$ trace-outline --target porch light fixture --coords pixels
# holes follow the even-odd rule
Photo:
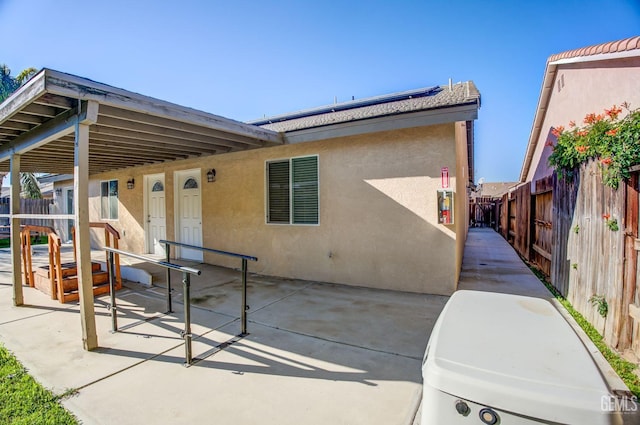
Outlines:
[[[215,182],[216,176],[216,170],[214,169],[210,169],[207,173],[207,182],[212,183],[210,182]]]
[[[61,196],[62,192],[62,189],[61,188],[57,188],[56,187],[55,192],[57,196]]]
[[[127,189],[133,189],[135,184],[135,181],[132,177],[131,179],[127,181]]]

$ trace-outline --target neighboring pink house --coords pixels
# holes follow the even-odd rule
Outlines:
[[[515,199],[517,214],[530,210],[530,214],[518,216],[519,227],[528,231],[525,247],[530,253],[528,260],[538,265],[548,276],[550,281],[603,336],[608,345],[620,351],[630,350],[640,357],[640,276],[638,268],[639,234],[640,166],[630,167],[630,178],[616,188],[607,187],[603,182],[603,165],[596,157],[580,165],[573,178],[561,179],[547,163],[557,141],[552,131],[562,126],[570,130],[572,120],[579,129],[588,114],[604,114],[604,110],[627,103],[630,111],[640,109],[640,36],[573,50],[553,55],[547,61],[541,92],[520,176],[519,198]],[[606,307],[603,311],[595,307],[599,303]]]
[[[551,132],[552,128],[559,126],[567,127],[571,120],[581,125],[584,116],[589,113],[602,111],[606,108],[628,102],[632,109],[640,108],[640,36],[568,51],[550,56],[547,62],[540,96],[520,176],[520,182],[532,182],[531,192],[536,192],[536,182],[554,172],[548,165],[548,158],[551,152],[550,145],[556,142]]]

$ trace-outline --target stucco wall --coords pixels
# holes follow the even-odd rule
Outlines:
[[[469,180],[469,174],[467,144],[467,122],[456,122],[455,127],[456,155],[457,159],[456,166],[456,173],[457,177],[455,187],[457,200],[455,204],[455,211],[456,219],[455,223],[456,241],[456,274],[455,281],[457,290],[457,283],[459,279],[464,253],[464,248],[468,233],[469,213],[469,198],[467,188],[467,184]]]
[[[120,220],[112,223],[122,234],[121,248],[139,253],[145,252],[143,175],[164,172],[167,210],[167,238],[174,239],[174,171],[201,167],[204,246],[258,256],[260,261],[249,264],[250,271],[270,275],[435,294],[450,294],[455,290],[464,241],[456,243],[456,232],[466,231],[466,189],[459,193],[466,180],[459,184],[455,175],[465,171],[456,166],[455,124],[435,126],[275,147],[147,166],[93,176],[90,186],[90,213],[92,221],[100,221],[99,180],[119,179]],[[320,224],[316,226],[274,225],[265,223],[265,161],[311,154],[319,154],[320,194]],[[455,225],[445,226],[437,223],[436,191],[440,186],[440,169],[449,166],[452,188],[457,188]],[[240,262],[205,253],[205,262],[238,268]],[[217,171],[216,183],[206,183],[206,171],[213,168]],[[135,178],[135,189],[127,190],[125,181]]]
[[[532,163],[527,176],[527,181],[532,181],[532,189],[535,193],[535,180],[551,174],[543,151],[552,149],[544,146],[551,128],[563,125],[566,129],[571,119],[579,125],[583,125],[583,118],[589,113],[603,113],[605,108],[611,108],[614,104],[619,105],[625,101],[630,103],[632,109],[640,108],[640,58],[625,58],[621,59],[559,65],[557,71],[549,104],[538,140]]]

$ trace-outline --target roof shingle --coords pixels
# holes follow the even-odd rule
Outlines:
[[[387,116],[462,105],[480,103],[480,95],[473,81],[468,81],[450,86],[439,86],[354,101],[340,103],[319,108],[266,118],[249,122],[267,129],[280,132],[286,132],[330,125]]]

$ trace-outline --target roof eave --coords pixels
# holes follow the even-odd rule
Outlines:
[[[551,95],[557,67],[557,65],[548,63],[546,67],[543,82],[535,115],[525,155],[525,160],[520,175],[520,182],[525,182],[530,169],[533,158],[537,145],[537,143]]]
[[[22,86],[1,103],[0,104],[0,124],[4,122],[20,111],[24,107],[47,92],[46,87],[46,71],[43,69],[30,79],[27,83]]]
[[[334,138],[365,134],[376,132],[387,131],[447,123],[462,121],[471,121],[477,119],[478,111],[478,101],[461,104],[450,107],[431,109],[408,113],[388,115],[321,126],[289,131],[284,133],[286,143],[298,143],[323,140]]]

